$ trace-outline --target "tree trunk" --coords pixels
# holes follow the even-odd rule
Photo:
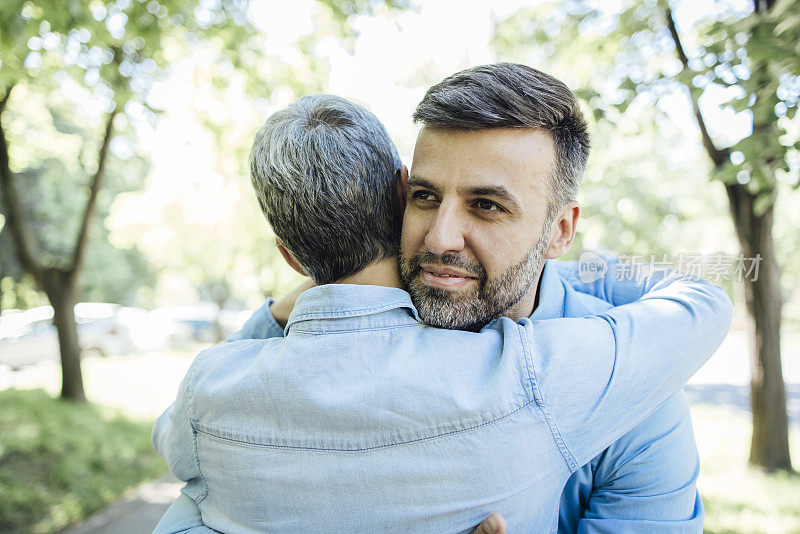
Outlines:
[[[754,344],[751,363],[751,403],[753,422],[750,463],[771,471],[779,469],[791,470],[788,442],[788,422],[780,350],[780,329],[782,302],[780,287],[780,275],[775,257],[772,233],[774,207],[770,206],[762,215],[756,215],[754,209],[756,196],[739,184],[725,184],[729,206],[742,253],[747,259],[760,258],[758,276],[743,276],[747,309],[752,328]],[[699,88],[687,86],[704,147],[716,171],[721,171],[729,162],[730,148],[718,149],[711,138],[699,106]],[[667,26],[676,47],[676,52],[685,72],[690,72],[689,61],[681,42],[671,10],[668,6],[665,12]],[[771,74],[764,64],[752,65],[752,75],[761,77],[759,87],[767,87],[771,80]],[[767,133],[775,126],[771,118],[766,122],[753,121],[753,133]],[[761,14],[773,7],[775,0],[754,0],[754,13]]]
[[[726,185],[730,209],[744,258],[761,258],[756,277],[753,272],[743,280],[748,313],[752,326],[754,346],[752,352],[751,405],[753,421],[753,430],[749,463],[772,472],[779,469],[792,470],[788,442],[788,424],[785,389],[782,372],[780,337],[782,299],[779,270],[776,262],[772,232],[774,208],[770,206],[762,215],[755,215],[753,207],[756,196],[749,192],[744,185]]]
[[[105,168],[111,139],[113,135],[113,122],[120,108],[116,107],[106,115],[104,136],[98,155],[98,164],[95,174],[90,183],[90,192],[73,252],[71,265],[67,268],[45,268],[40,262],[38,243],[28,222],[10,169],[8,146],[1,120],[0,125],[0,186],[6,210],[6,224],[9,228],[15,244],[18,258],[23,269],[32,274],[39,287],[45,291],[54,309],[54,324],[57,328],[61,353],[62,371],[62,398],[85,402],[80,361],[80,352],[77,329],[74,319],[74,308],[77,298],[77,281],[87,247],[90,225],[95,209],[97,197],[105,174]],[[4,112],[12,90],[13,86],[0,93],[0,119]]]
[[[83,385],[78,334],[74,314],[74,307],[76,303],[77,287],[76,279],[70,272],[54,269],[45,270],[45,289],[54,311],[54,324],[57,328],[61,355],[62,383],[61,398],[76,401],[86,401]]]

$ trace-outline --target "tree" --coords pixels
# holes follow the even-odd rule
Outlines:
[[[800,52],[795,44],[800,40],[800,18],[797,14],[798,0],[754,0],[743,9],[715,4],[717,10],[684,27],[666,0],[626,1],[618,12],[594,8],[582,2],[565,2],[557,19],[544,26],[535,23],[541,12],[518,13],[498,26],[498,43],[509,46],[516,35],[546,57],[576,53],[593,62],[585,67],[594,74],[583,90],[590,104],[608,121],[623,115],[630,104],[641,100],[659,105],[675,95],[683,95],[688,102],[705,153],[710,163],[710,177],[722,184],[742,254],[759,262],[758,275],[743,279],[747,309],[754,331],[751,395],[753,423],[750,463],[768,470],[791,469],[784,384],[781,370],[780,332],[783,297],[773,235],[775,204],[781,187],[798,187],[797,170],[791,163],[800,148],[800,139],[792,133],[791,122],[797,122],[797,104],[800,91]],[[739,140],[710,123],[700,99],[714,91],[728,94],[727,105],[748,115],[753,130]]]
[[[61,349],[62,377],[62,398],[85,400],[81,371],[78,339],[73,310],[97,200],[105,178],[110,146],[118,116],[148,110],[146,96],[150,83],[168,61],[168,52],[212,36],[235,51],[253,33],[247,23],[245,2],[230,0],[214,4],[198,3],[187,0],[137,1],[125,0],[113,3],[44,0],[4,2],[0,8],[0,176],[0,185],[8,228],[13,239],[18,261],[46,294],[52,305]],[[45,255],[24,207],[17,181],[22,171],[12,159],[16,149],[24,149],[30,138],[11,145],[5,123],[13,94],[43,90],[70,89],[82,98],[86,123],[96,122],[101,133],[98,139],[84,138],[77,155],[82,164],[87,153],[96,153],[87,183],[88,190],[76,233],[65,253],[55,257]],[[73,183],[80,184],[83,180],[73,175]]]
[[[748,311],[754,323],[755,341],[751,389],[753,424],[750,463],[771,470],[782,469],[791,470],[785,388],[782,373],[780,342],[781,312],[783,300],[773,238],[774,205],[778,191],[778,173],[789,173],[790,147],[780,139],[786,132],[778,120],[790,109],[796,114],[800,77],[800,57],[796,45],[800,37],[800,23],[796,14],[797,2],[782,1],[778,10],[775,0],[753,0],[753,12],[740,20],[718,22],[712,26],[712,37],[703,45],[699,53],[710,53],[717,57],[714,67],[721,67],[719,71],[702,69],[711,82],[739,88],[742,94],[736,100],[739,109],[748,109],[752,114],[752,134],[732,147],[718,147],[710,136],[699,103],[698,87],[687,85],[704,146],[718,176],[724,183],[732,216],[742,251],[746,257],[763,259],[759,277],[745,279],[745,293]],[[671,9],[667,4],[663,16],[682,66],[681,74],[686,78],[693,72]],[[780,84],[782,76],[795,77],[794,87]],[[737,35],[744,35],[743,43],[737,43]],[[800,148],[800,139],[791,148]],[[736,65],[744,67],[737,74]]]
[[[72,248],[86,198],[81,189],[65,176],[84,176],[83,166],[93,165],[92,161],[81,163],[81,157],[76,157],[76,147],[85,144],[83,140],[92,138],[95,132],[92,124],[85,124],[85,117],[78,107],[58,90],[46,94],[21,86],[16,91],[16,103],[6,116],[5,128],[15,147],[14,164],[19,169],[15,181],[22,204],[23,212],[37,238],[42,263],[57,262]],[[89,230],[90,239],[85,254],[85,260],[78,283],[77,296],[80,301],[107,301],[131,305],[142,286],[152,285],[152,273],[136,244],[121,248],[109,242],[106,221],[115,198],[120,193],[138,190],[144,185],[150,164],[137,149],[137,137],[133,127],[123,114],[117,122],[113,141],[110,145],[103,187],[98,195]],[[6,299],[9,305],[25,292],[12,276],[5,282],[10,289]],[[4,253],[15,260],[13,243],[8,232],[1,232],[0,239],[8,240]],[[33,142],[22,151],[18,139],[49,138],[46,146]],[[27,285],[30,274],[16,280]],[[47,305],[45,296],[40,294],[37,300]],[[30,307],[20,301],[15,307]]]

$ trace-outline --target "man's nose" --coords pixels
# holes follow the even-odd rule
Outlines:
[[[426,236],[425,241],[426,248],[432,253],[437,255],[449,252],[460,252],[464,246],[464,222],[460,216],[456,207],[442,204],[437,211],[431,226]]]

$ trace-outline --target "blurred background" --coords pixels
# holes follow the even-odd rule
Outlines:
[[[3,0],[0,15],[0,532],[149,532],[179,488],[149,444],[150,424],[170,403],[193,356],[236,330],[267,296],[281,296],[299,282],[280,257],[251,190],[246,159],[254,133],[267,116],[305,94],[328,92],[358,101],[382,119],[408,165],[417,131],[410,115],[428,87],[462,68],[498,61],[519,61],[557,76],[577,92],[590,124],[593,147],[580,199],[583,206],[578,238],[567,259],[577,259],[582,250],[610,251],[630,261],[694,269],[727,289],[736,306],[734,327],[722,347],[687,387],[703,469],[698,484],[706,505],[706,532],[800,532],[800,481],[790,461],[800,462],[800,319],[800,116],[800,3],[795,0],[432,1],[420,0]]]

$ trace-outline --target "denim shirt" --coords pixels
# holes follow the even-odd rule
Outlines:
[[[567,482],[560,499],[558,534],[593,533],[636,534],[640,532],[700,534],[703,528],[704,508],[696,487],[699,465],[688,402],[681,390],[670,397],[643,421],[574,473]],[[539,290],[539,303],[530,318],[543,319],[563,317],[577,317],[604,312],[611,307],[631,302],[641,297],[653,283],[653,279],[628,279],[619,272],[616,258],[604,256],[608,269],[604,276],[588,283],[581,279],[577,263],[550,260],[545,263]],[[252,338],[282,337],[284,332],[269,312],[270,300],[254,313],[240,331],[229,337],[229,341]],[[199,528],[204,524],[194,502],[183,496],[174,503],[165,519],[171,533],[194,526]]]
[[[695,484],[700,470],[688,402],[682,390],[670,397],[643,421],[586,464],[573,473],[563,490],[559,511],[559,534],[636,534],[640,533],[699,534],[703,532],[704,508]],[[609,267],[606,276],[591,283],[582,281],[574,262],[548,261],[542,276],[539,305],[531,315],[532,319],[583,316],[603,312],[613,306],[631,302],[647,291],[647,283],[619,283],[618,261],[613,257],[604,257]]]
[[[731,305],[721,288],[702,282],[667,275],[649,286],[649,293],[639,301],[590,317],[511,321],[503,318],[474,333],[434,329],[421,323],[405,291],[375,286],[327,285],[303,292],[285,330],[285,338],[237,341],[212,348],[198,355],[181,386],[175,403],[154,425],[153,442],[176,476],[188,482],[182,493],[197,505],[206,526],[225,532],[321,532],[326,530],[452,532],[469,531],[492,511],[503,513],[512,532],[556,531],[559,498],[569,476],[640,422],[675,391],[714,352],[730,326]]]

